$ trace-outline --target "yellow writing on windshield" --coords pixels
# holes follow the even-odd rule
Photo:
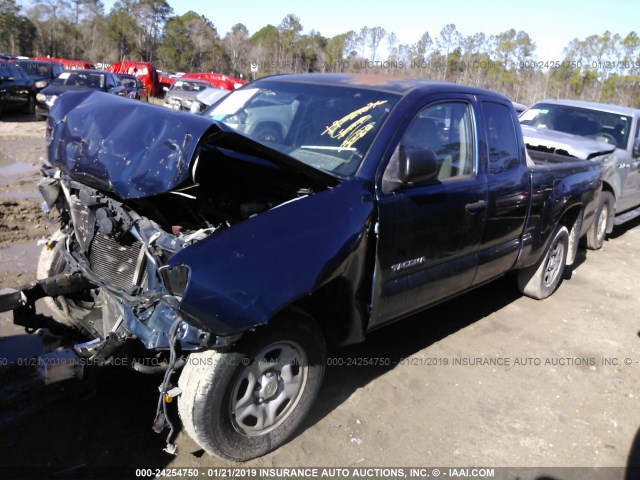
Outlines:
[[[332,138],[341,139],[346,138],[340,146],[340,148],[349,148],[358,140],[364,137],[375,126],[375,122],[370,122],[372,115],[368,115],[360,116],[379,106],[386,104],[388,100],[381,100],[383,101],[371,102],[364,106],[335,121],[325,129],[322,135],[326,134]]]

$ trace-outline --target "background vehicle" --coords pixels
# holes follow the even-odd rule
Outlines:
[[[229,92],[228,90],[224,90],[217,88],[210,87],[197,94],[191,105],[190,109],[191,113],[197,114],[202,112],[228,94]]]
[[[209,83],[203,80],[191,79],[187,80],[180,78],[174,82],[165,95],[164,102],[164,106],[172,109],[189,111],[193,102],[198,94],[210,87]]]
[[[149,100],[149,94],[147,89],[140,79],[134,75],[120,74],[116,74],[124,88],[125,94],[123,95],[130,98],[148,102]]]
[[[55,62],[49,62],[27,59],[20,59],[15,61],[16,64],[22,68],[33,81],[36,93],[44,88],[56,77],[65,70],[62,64]]]
[[[49,324],[35,313],[34,301],[46,295],[58,321],[84,331],[90,341],[72,346],[74,354],[100,361],[147,352],[165,373],[156,416],[156,431],[169,427],[168,450],[174,430],[167,408],[175,396],[185,430],[209,453],[241,461],[265,454],[290,439],[311,408],[322,382],[327,348],[363,341],[369,332],[515,270],[521,292],[538,300],[550,296],[560,284],[565,266],[573,262],[579,238],[590,226],[600,184],[601,164],[554,154],[532,152],[534,165],[528,164],[516,113],[509,99],[488,90],[425,81],[310,74],[266,78],[234,91],[213,106],[208,117],[137,104],[103,93],[71,92],[61,97],[52,110],[48,125],[49,169],[39,188],[60,226],[41,256],[38,284],[0,296],[0,305],[14,309],[15,322],[33,329]],[[280,110],[281,138],[259,136],[261,124],[246,128],[246,120],[271,118],[274,107]]]
[[[83,90],[96,90],[121,96],[125,96],[125,89],[116,75],[112,73],[98,70],[71,70],[63,72],[57,77],[45,88],[36,95],[36,102],[35,111],[36,119],[41,120],[45,119],[48,115],[50,109],[54,104],[59,96],[66,91]]]
[[[519,115],[523,112],[528,108],[526,105],[514,102],[513,101],[513,105],[516,112]]]
[[[41,61],[54,62],[62,64],[65,69],[70,70],[90,70],[96,68],[94,64],[88,61],[82,60],[78,60],[62,58],[50,57],[32,57],[33,60]]]
[[[624,107],[572,100],[543,100],[535,104],[520,116],[521,124],[535,127],[544,132],[548,130],[591,139],[604,143],[600,150],[614,150],[614,154],[603,169],[603,194],[597,209],[597,220],[586,239],[588,247],[596,249],[602,247],[606,234],[612,231],[614,224],[619,224],[640,216],[640,148],[640,110]],[[550,134],[550,140],[558,138]]]
[[[234,90],[249,82],[238,78],[218,73],[200,73],[196,72],[194,73],[183,73],[180,78],[189,79],[197,79],[206,81],[211,87],[227,90]]]
[[[134,75],[140,79],[146,88],[149,95],[156,97],[160,95],[161,89],[159,86],[159,77],[154,65],[147,62],[137,62],[125,61],[115,63],[106,68],[105,70],[113,73],[120,74]]]
[[[0,62],[0,119],[5,111],[20,110],[26,113],[31,113],[34,111],[35,99],[35,89],[33,80],[29,78],[25,71],[18,66],[11,62]]]

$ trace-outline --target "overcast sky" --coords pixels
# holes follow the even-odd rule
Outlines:
[[[241,0],[236,2],[203,0],[168,0],[176,15],[181,15],[191,10],[203,15],[213,22],[221,37],[237,23],[244,23],[251,35],[268,24],[277,26],[287,14],[292,13],[299,17],[306,33],[315,30],[327,37],[366,27],[380,26],[397,35],[399,43],[414,44],[426,30],[434,39],[446,24],[453,23],[463,36],[482,32],[488,35],[500,33],[511,28],[527,32],[536,44],[537,60],[563,60],[562,49],[574,38],[582,38],[608,30],[624,37],[630,32],[640,30],[640,0],[513,0],[507,1],[487,0],[368,0],[359,2],[342,0],[325,0],[302,2],[271,0]],[[105,8],[108,12],[115,0],[105,0]]]

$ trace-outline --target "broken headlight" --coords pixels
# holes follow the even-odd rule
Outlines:
[[[182,298],[186,289],[189,279],[190,269],[185,265],[178,265],[174,266],[164,266],[159,269],[165,288],[174,296]]]

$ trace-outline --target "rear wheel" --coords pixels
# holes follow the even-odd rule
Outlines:
[[[587,249],[595,250],[600,249],[604,243],[610,218],[614,213],[614,204],[615,200],[612,194],[607,191],[603,191],[601,197],[601,198],[595,213],[595,219],[585,236]]]
[[[541,261],[530,267],[518,271],[518,286],[520,291],[525,295],[535,299],[543,299],[549,297],[557,288],[561,282],[566,263],[569,244],[569,234],[567,228],[563,226],[558,226],[555,230],[546,252]]]
[[[316,397],[322,381],[326,356],[324,340],[314,321],[302,312],[293,312],[287,317],[286,322],[260,330],[244,341],[235,351],[224,353],[209,351],[191,354],[180,376],[179,383],[182,393],[179,398],[178,408],[185,430],[202,447],[209,453],[226,459],[245,461],[265,454],[277,448],[291,438],[306,416]]]

